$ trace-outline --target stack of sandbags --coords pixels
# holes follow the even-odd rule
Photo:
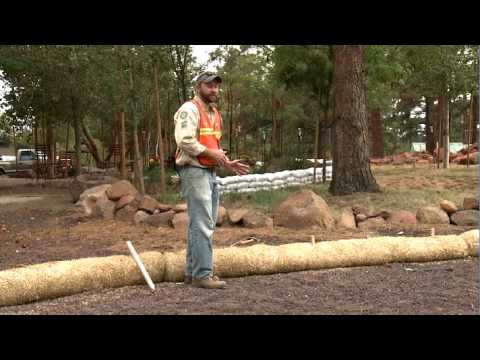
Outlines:
[[[240,176],[234,176],[222,178],[218,177],[217,180],[220,192],[224,194],[233,193],[247,193],[261,191],[269,191],[282,189],[293,186],[302,186],[313,183],[314,168],[302,170],[287,170],[275,173],[255,174]],[[317,182],[322,182],[323,169],[319,166],[317,169],[316,178]],[[327,167],[326,177],[327,181],[331,181],[332,177],[332,166]]]

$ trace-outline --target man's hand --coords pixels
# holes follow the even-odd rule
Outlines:
[[[227,161],[224,167],[228,170],[232,172],[236,175],[244,175],[248,174],[250,170],[250,166],[240,161],[242,160],[236,160],[232,161]]]
[[[216,150],[217,149],[208,149],[201,155],[204,155],[210,158],[216,162],[218,166],[225,167],[226,163],[227,163],[228,159],[226,156],[224,151],[220,149]]]

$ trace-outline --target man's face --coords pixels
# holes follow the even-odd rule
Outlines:
[[[213,81],[209,83],[201,83],[198,88],[198,92],[203,101],[207,103],[213,103],[217,101],[219,90],[219,84],[215,81]]]

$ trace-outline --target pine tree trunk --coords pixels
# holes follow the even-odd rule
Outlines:
[[[477,94],[473,96],[473,120],[470,129],[469,129],[471,133],[471,143],[473,144],[477,143],[478,135],[478,131],[477,127],[479,123],[479,116],[480,108],[479,99],[479,95],[477,92]]]
[[[327,150],[327,140],[326,142],[327,137],[327,133],[328,117],[328,106],[324,112],[324,117],[323,124],[320,129],[319,140],[320,140],[321,152],[321,156],[323,160],[322,167],[322,182],[325,183],[327,182],[327,158],[326,154]]]
[[[156,107],[157,127],[157,140],[159,151],[160,174],[161,188],[161,192],[163,196],[166,191],[165,175],[164,158],[165,160],[164,149],[164,142],[162,134],[162,121],[160,113],[160,94],[159,85],[158,68],[158,64],[155,63],[154,68],[155,93],[156,99],[155,103]]]
[[[121,178],[125,180],[126,178],[127,180],[127,174],[126,153],[126,139],[125,118],[125,111],[122,109],[120,113],[120,168]]]
[[[473,137],[472,126],[474,123],[474,110],[473,106],[474,102],[474,98],[472,97],[470,101],[470,107],[466,121],[465,141],[467,145],[467,168],[471,167],[470,166],[470,148],[472,141]]]
[[[73,95],[71,96],[72,114],[74,124],[75,150],[76,155],[75,158],[75,172],[77,176],[81,174],[81,127],[76,100]]]
[[[440,168],[440,164],[443,158],[442,155],[444,138],[442,134],[443,134],[443,113],[442,108],[440,102],[440,98],[437,106],[437,110],[436,114],[438,127],[437,136],[437,141],[438,147],[437,145],[438,150],[437,155],[437,168]]]
[[[371,171],[369,158],[366,101],[363,64],[363,50],[361,45],[339,45],[333,47],[333,61],[334,111],[335,117],[334,128],[333,177],[329,191],[334,195],[345,195],[357,192],[378,192],[379,188]]]
[[[315,148],[314,153],[315,151],[314,159],[313,184],[317,184],[317,165],[318,167],[317,161],[319,157],[319,147],[320,127],[320,118],[318,118],[316,122],[315,133]]]
[[[131,107],[131,114],[133,126],[134,166],[135,181],[137,182],[138,190],[141,194],[145,194],[145,187],[143,173],[143,163],[140,151],[138,133],[138,126],[139,128],[137,113],[137,105],[136,96],[133,77],[133,67],[130,63],[130,85]]]
[[[15,159],[16,164],[15,165],[15,171],[18,171],[18,163],[19,159],[17,154],[18,154],[17,144],[16,139],[16,135],[15,126],[12,126],[13,138],[14,149]]]
[[[382,123],[381,114],[380,109],[373,109],[369,115],[371,133],[372,133],[371,140],[372,138],[372,152],[371,156],[374,158],[382,158],[384,155],[384,145]]]
[[[55,165],[54,136],[53,127],[49,118],[46,121],[46,132],[47,138],[46,136],[47,154],[47,178],[52,179],[55,177],[55,172],[54,163]]]
[[[440,131],[441,125],[439,111],[439,107],[437,103],[437,105],[433,105],[431,109],[430,120],[433,125],[433,132],[434,152],[438,151],[437,150],[437,143],[439,148],[441,145],[441,140]],[[432,100],[432,105],[433,103],[433,98]]]
[[[426,127],[425,131],[426,137],[426,150],[429,154],[433,154],[435,150],[435,140],[434,131],[435,125],[433,113],[433,99],[430,97],[426,97]]]
[[[439,98],[439,119],[441,123],[441,148],[443,149],[440,155],[443,163],[443,168],[449,168],[449,101],[446,95],[446,92],[443,92]]]

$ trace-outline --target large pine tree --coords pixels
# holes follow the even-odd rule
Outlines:
[[[371,172],[369,160],[368,137],[366,102],[363,65],[363,50],[361,45],[339,45],[333,47],[333,59],[334,67],[333,74],[335,127],[334,132],[333,177],[329,191],[334,195],[345,195],[357,192],[378,192],[379,188]]]

